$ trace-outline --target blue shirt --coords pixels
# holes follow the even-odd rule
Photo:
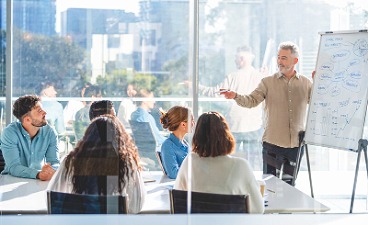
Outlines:
[[[178,172],[179,169],[183,161],[187,155],[188,153],[188,144],[185,140],[181,141],[173,134],[171,133],[169,137],[163,143],[161,147],[161,153],[162,163],[166,173],[168,177],[172,179],[176,179]]]
[[[157,128],[155,120],[153,116],[146,110],[140,107],[138,107],[136,111],[134,111],[131,115],[131,120],[139,122],[149,122],[153,131],[153,133],[158,145],[161,145],[164,141],[165,139],[163,135],[161,135],[159,129]]]
[[[1,137],[1,148],[5,161],[5,170],[1,173],[8,173],[14,176],[28,178],[36,178],[37,173],[41,170],[43,162],[49,163],[55,169],[57,169],[59,165],[58,150],[58,140],[56,131],[48,125],[42,126],[32,141],[28,132],[24,129],[20,122],[16,121],[8,125],[3,131]]]

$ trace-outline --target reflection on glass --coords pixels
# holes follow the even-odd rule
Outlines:
[[[57,100],[64,107],[65,131],[70,137],[70,141],[60,140],[60,144],[66,145],[66,153],[76,145],[73,123],[76,112],[92,99],[82,98],[81,92],[88,83],[99,86],[103,97],[114,102],[119,117],[124,123],[128,131],[132,133],[129,122],[131,113],[137,108],[135,103],[143,100],[127,92],[128,84],[132,84],[135,90],[146,89],[154,93],[155,107],[167,110],[176,105],[192,107],[192,86],[187,82],[192,80],[191,68],[188,68],[190,61],[197,60],[199,67],[199,105],[198,112],[192,112],[199,115],[207,111],[217,111],[222,113],[231,124],[239,125],[238,120],[247,119],[247,125],[231,129],[238,142],[235,154],[248,160],[253,170],[260,171],[262,167],[262,159],[260,141],[262,118],[262,107],[246,112],[232,111],[237,105],[216,94],[207,94],[221,87],[241,90],[245,93],[251,92],[261,76],[273,74],[276,70],[277,43],[290,40],[298,44],[302,51],[297,70],[310,78],[315,65],[319,41],[318,32],[332,30],[358,30],[367,28],[367,7],[364,1],[339,1],[339,3],[321,0],[297,1],[255,1],[241,0],[237,1],[211,0],[199,1],[198,15],[199,33],[199,51],[195,58],[189,57],[189,32],[194,25],[189,23],[190,1],[123,0],[89,1],[78,0],[70,1],[22,1],[13,1],[13,61],[6,60],[6,22],[7,7],[6,0],[1,0],[0,27],[0,69],[1,125],[5,126],[5,114],[11,114],[11,108],[5,108],[6,73],[4,64],[12,62],[13,97],[35,93],[38,85],[47,80],[54,83],[58,93]],[[356,155],[313,146],[310,152],[312,171],[353,171],[355,167]],[[243,69],[238,65],[242,58],[250,58],[247,65],[258,77],[253,79],[245,73],[241,80],[232,79]],[[237,49],[243,46],[249,46],[250,52]],[[306,170],[305,162],[302,161],[301,172]],[[365,196],[364,191],[358,191],[358,195]],[[300,184],[302,189],[307,185]],[[207,88],[208,92],[202,92]]]

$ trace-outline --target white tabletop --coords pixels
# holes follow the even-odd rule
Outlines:
[[[32,179],[19,178],[8,175],[0,175],[0,213],[5,214],[47,214],[47,203],[46,190],[48,182]],[[271,175],[263,175],[266,185],[265,201],[266,201],[265,213],[284,213],[307,212],[324,212],[330,209],[302,192],[279,179]],[[146,188],[148,193],[141,213],[170,213],[170,207],[168,189],[173,187],[173,181],[162,175],[161,171],[144,172],[143,176],[146,181],[150,180],[153,182],[146,182]]]
[[[311,212],[325,212],[329,210],[329,208],[292,186],[272,175],[266,175],[256,174],[256,177],[264,180],[266,184],[265,198],[265,213],[291,213],[304,212],[302,213]],[[174,181],[166,180],[170,182],[161,184],[156,183],[146,187],[149,193],[146,198],[146,201],[141,212],[146,214],[155,213],[170,213],[170,203],[168,191],[168,188],[172,187]],[[150,176],[158,180],[161,178],[154,174]]]
[[[331,209],[320,203],[313,198],[281,180],[276,177],[272,175],[263,175],[263,179],[266,183],[265,200],[265,213],[285,213],[308,212],[325,212]]]
[[[48,182],[38,180],[34,179],[29,179],[14,177],[10,175],[0,175],[0,213],[7,214],[43,214],[47,213],[47,203],[46,190]]]

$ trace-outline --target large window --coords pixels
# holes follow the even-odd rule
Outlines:
[[[195,110],[194,115],[200,115],[204,112],[217,111],[225,116],[235,137],[238,141],[234,155],[246,158],[255,171],[262,171],[262,150],[263,116],[262,105],[255,109],[244,111],[239,110],[232,100],[227,100],[216,93],[228,78],[241,70],[238,53],[245,49],[251,52],[251,67],[260,76],[268,76],[277,72],[276,58],[278,43],[285,41],[293,41],[300,47],[301,53],[296,69],[302,74],[310,78],[315,67],[319,41],[319,32],[334,30],[359,30],[368,28],[368,9],[366,1],[286,0],[200,0],[196,8],[199,16],[196,21],[191,20],[190,0],[124,0],[120,1],[46,0],[12,0],[12,11],[13,25],[10,30],[6,30],[8,8],[5,0],[0,0],[0,93],[1,131],[10,120],[5,116],[11,114],[11,108],[7,107],[6,101],[12,101],[25,94],[40,94],[40,85],[52,82],[57,93],[46,100],[59,102],[63,108],[57,120],[62,123],[64,128],[60,130],[60,154],[64,155],[74,147],[78,137],[74,136],[76,111],[92,100],[92,96],[83,96],[83,90],[90,85],[97,85],[101,90],[101,98],[113,100],[119,118],[131,132],[130,115],[145,98],[132,95],[129,90],[133,87],[138,94],[143,89],[152,91],[155,103],[150,112],[156,120],[156,126],[161,133],[167,133],[160,124],[160,107],[165,111],[176,105],[185,106]],[[356,163],[356,153],[317,146],[309,146],[311,169],[318,181],[314,182],[317,198],[350,197]],[[301,164],[298,188],[308,193],[309,187],[305,157]],[[335,177],[341,188],[336,192],[331,193],[322,186],[328,186],[324,177]],[[357,198],[367,198],[367,181],[358,182]],[[157,160],[152,154],[146,162],[145,170],[160,170]],[[257,87],[258,79],[243,84],[240,91],[247,92]],[[12,57],[6,57],[6,46],[11,42],[5,38],[12,37]],[[198,22],[198,39],[192,40],[190,35]],[[198,54],[191,56],[193,46],[198,44]],[[366,163],[362,159],[360,170],[364,173]],[[198,65],[198,74],[193,74],[193,65]],[[6,86],[6,77],[11,77],[11,86]],[[6,71],[6,63],[10,64],[13,71]],[[50,120],[55,115],[50,111],[47,116]],[[335,174],[344,174],[338,179]],[[57,128],[56,122],[49,122]],[[368,132],[365,128],[365,139]]]

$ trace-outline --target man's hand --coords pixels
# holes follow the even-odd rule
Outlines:
[[[220,89],[219,93],[221,94],[219,95],[225,95],[223,96],[227,99],[234,99],[236,97],[237,93],[233,91],[230,90]]]
[[[42,169],[38,174],[38,179],[43,180],[41,181],[46,181],[50,180],[55,172],[55,171],[48,162],[47,164],[45,164],[42,168]]]

